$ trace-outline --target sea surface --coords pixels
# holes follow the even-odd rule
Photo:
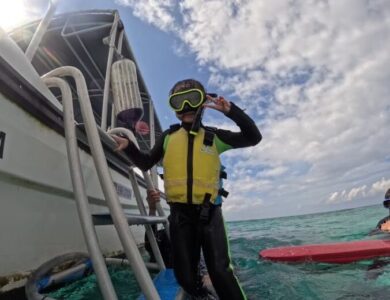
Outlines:
[[[227,228],[229,233],[231,254],[236,273],[246,294],[249,299],[368,299],[390,299],[390,259],[384,258],[348,264],[330,264],[308,263],[295,264],[277,263],[260,260],[258,254],[260,250],[279,246],[334,242],[368,239],[387,238],[385,234],[371,236],[367,235],[376,225],[379,220],[388,213],[382,206],[376,205],[367,207],[317,214],[269,219],[233,222],[227,222]],[[55,299],[88,300],[95,300],[102,299],[96,287],[96,278],[92,275],[82,280],[71,284],[51,294]],[[128,269],[110,267],[110,273],[120,299],[136,299],[139,293],[139,289],[132,273]]]

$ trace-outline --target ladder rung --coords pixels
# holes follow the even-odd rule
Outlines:
[[[153,224],[166,223],[167,221],[167,217],[155,216],[146,216],[135,214],[125,214],[125,216],[129,225],[136,225]],[[100,214],[93,214],[92,216],[94,225],[112,225],[113,221],[111,215],[108,213],[104,213]]]
[[[151,270],[155,270],[160,271],[160,267],[157,263],[145,262],[145,264],[147,268],[147,269]]]

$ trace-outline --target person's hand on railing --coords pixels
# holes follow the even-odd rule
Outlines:
[[[117,144],[117,147],[113,150],[116,152],[121,151],[127,148],[130,142],[128,139],[121,137],[120,137],[116,135],[111,135],[113,139],[114,139]]]
[[[147,199],[146,197],[149,207],[149,215],[156,215],[157,203],[160,202],[160,192],[156,190],[147,190]]]

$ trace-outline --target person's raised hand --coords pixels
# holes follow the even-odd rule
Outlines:
[[[214,98],[209,95],[206,95],[208,102],[207,102],[202,106],[206,107],[220,111],[226,114],[230,111],[231,105],[231,103],[223,97],[221,96]]]

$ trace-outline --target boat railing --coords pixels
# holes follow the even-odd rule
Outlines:
[[[57,1],[53,0],[49,0],[49,5],[44,17],[41,21],[30,42],[29,45],[26,50],[25,54],[27,58],[31,61],[35,54],[43,37],[46,32],[51,20],[53,15],[54,15],[56,8]]]
[[[121,55],[124,32],[124,29],[119,27],[120,22],[118,13],[114,11],[114,21],[109,24],[111,28],[109,36],[105,41],[109,48],[108,52],[105,75],[103,76],[91,55],[80,38],[80,34],[87,33],[98,28],[108,27],[108,23],[85,29],[70,31],[71,25],[66,23],[62,31],[62,35],[73,54],[86,72],[95,82],[97,88],[103,89],[90,72],[88,68],[67,39],[75,37],[81,44],[83,51],[104,81],[103,100],[100,128],[96,123],[88,92],[87,85],[83,73],[75,67],[68,66],[56,68],[42,77],[48,87],[56,87],[61,90],[64,113],[65,128],[69,161],[72,176],[72,180],[80,221],[92,262],[104,299],[118,299],[109,277],[106,265],[97,240],[94,222],[89,210],[88,199],[85,189],[76,137],[72,93],[71,89],[76,92],[78,97],[86,133],[102,190],[114,225],[126,255],[137,280],[146,299],[160,299],[134,238],[129,228],[129,224],[136,222],[136,218],[126,215],[122,208],[108,167],[101,140],[101,135],[105,135],[105,139],[111,139],[107,133],[107,117],[109,105],[115,103],[109,103],[111,69],[114,58],[114,54]],[[149,221],[135,174],[134,169],[130,167],[129,175],[142,220],[141,224],[145,225],[148,237],[159,269],[164,270],[165,266]],[[56,1],[50,1],[49,7],[43,19],[40,23],[25,53],[30,62],[37,52],[37,50],[54,14]],[[146,98],[149,102],[150,147],[153,147],[155,136],[154,111],[152,103],[147,94],[143,92],[142,99]],[[155,168],[151,177],[144,171],[144,179],[150,189],[157,185],[157,174]],[[137,142],[132,132],[128,130],[115,128],[109,132],[114,133],[122,133],[130,139]],[[154,221],[166,224],[167,233],[169,233],[166,218],[161,218],[164,214],[162,207],[158,203],[159,220]],[[74,78],[75,88],[64,80],[64,76]],[[114,108],[112,108],[111,127],[115,126],[115,119]]]
[[[105,80],[105,77],[100,70],[95,61],[82,40],[81,41],[80,35],[84,34],[88,34],[95,31],[105,28],[111,27],[111,32],[113,32],[113,28],[117,28],[117,24],[113,23],[108,23],[100,25],[93,25],[85,29],[75,30],[72,24],[72,20],[75,16],[69,16],[66,21],[61,31],[61,35],[64,40],[66,44],[82,67],[92,80],[98,89],[103,90],[103,87],[95,77],[87,66],[85,62],[78,53],[70,40],[72,38],[74,38],[83,51],[86,57],[93,67],[101,79],[101,80]],[[112,63],[112,58],[107,61]]]
[[[160,299],[157,291],[154,285],[129,227],[127,218],[122,208],[107,164],[98,130],[94,118],[91,103],[90,104],[86,83],[82,73],[77,69],[73,67],[61,67],[50,72],[44,76],[45,80],[52,78],[63,77],[72,77],[75,81],[82,114],[85,127],[94,162],[97,170],[99,180],[115,227],[117,231],[125,253],[128,259],[143,293],[147,299]],[[131,169],[129,173],[141,215],[146,215],[146,211],[143,205],[141,195],[135,177],[134,170]],[[150,225],[146,225],[147,232],[152,248],[156,255],[160,269],[164,269],[165,267]],[[117,299],[112,295],[111,287],[106,285],[107,279],[103,279],[106,271],[101,265],[101,280],[99,280],[99,284],[106,299]],[[82,212],[80,215],[80,222],[84,225],[88,222],[88,229],[85,230],[86,239],[94,236],[94,230],[90,228],[92,226],[91,215],[85,216]],[[80,169],[74,166],[72,160],[76,161],[79,160],[77,154],[75,158],[70,157],[70,167],[73,175],[82,182],[82,174]],[[102,257],[98,246],[92,242],[93,251],[97,252],[96,256]],[[85,203],[86,199],[81,197],[81,202]],[[73,187],[83,189],[82,185],[78,186]],[[77,139],[72,142],[77,146]],[[72,182],[77,184],[76,179],[72,179]],[[73,115],[71,121],[74,127]],[[102,279],[105,283],[100,283]],[[75,139],[75,136],[71,138]]]
[[[114,11],[114,20],[110,23],[92,26],[91,27],[78,30],[74,30],[73,26],[70,23],[72,16],[69,17],[62,29],[61,35],[69,48],[78,61],[83,67],[84,71],[88,74],[93,81],[95,85],[103,91],[103,99],[101,119],[101,128],[106,131],[107,127],[107,120],[109,101],[111,66],[113,62],[114,53],[119,53],[120,55],[123,41],[124,30],[122,28],[117,41],[118,24],[120,20],[118,12]],[[80,34],[89,33],[93,31],[101,29],[111,27],[110,33],[107,38],[106,43],[109,47],[106,66],[106,72],[104,76],[81,39]],[[32,61],[49,26],[56,9],[57,1],[55,0],[49,0],[49,6],[43,18],[39,24],[26,50],[25,54],[29,61]],[[84,60],[80,56],[69,40],[70,37],[75,37],[92,66],[104,82],[104,87],[102,87],[85,64]],[[116,46],[116,41],[119,44]]]
[[[110,86],[111,71],[111,67],[113,62],[113,57],[115,49],[115,44],[118,26],[119,19],[119,15],[116,11],[114,15],[114,20],[110,34],[109,41],[109,50],[106,67],[106,71],[104,91],[103,98],[102,111],[101,124],[101,128],[104,130],[108,129],[107,128],[107,121],[108,105],[108,101]]]
[[[109,276],[107,268],[102,254],[99,247],[95,229],[93,225],[92,218],[89,209],[84,180],[82,174],[80,158],[78,150],[75,125],[73,114],[73,104],[71,91],[69,86],[65,80],[58,78],[51,78],[48,76],[43,79],[49,88],[55,87],[61,89],[62,98],[62,102],[64,110],[64,124],[67,143],[66,142],[71,177],[75,198],[77,205],[79,217],[83,233],[96,275],[104,299],[117,299],[115,291]]]
[[[91,21],[88,16],[89,12],[68,13],[61,16],[54,16],[55,9],[57,0],[50,0],[48,9],[43,19],[35,28],[33,24],[26,26],[29,30],[36,28],[33,37],[28,45],[26,54],[37,69],[38,73],[42,74],[61,66],[72,65],[80,69],[87,80],[90,89],[95,91],[94,95],[96,101],[93,105],[97,122],[103,130],[116,127],[116,118],[110,92],[111,67],[114,61],[122,57],[130,58],[135,62],[131,48],[126,38],[124,26],[120,19],[118,11],[110,11],[110,18],[106,13],[97,21]],[[151,125],[149,135],[137,136],[142,149],[153,147],[156,133],[161,131],[159,121],[154,119],[153,104],[140,72],[137,67],[137,75],[141,91],[141,97],[146,115],[145,121]],[[91,33],[96,35],[103,46],[99,51],[99,55],[95,55],[89,46],[90,40],[85,38]],[[24,49],[26,41],[15,30],[13,34],[20,47]],[[46,33],[55,38],[41,40]],[[73,94],[77,94],[74,84],[70,84]],[[53,44],[52,40],[56,40],[58,36],[62,37],[57,44]],[[154,168],[152,177],[156,182],[157,174]],[[62,51],[58,51],[57,46],[67,47]],[[106,51],[103,58],[102,51]],[[63,58],[66,53],[67,59]]]

